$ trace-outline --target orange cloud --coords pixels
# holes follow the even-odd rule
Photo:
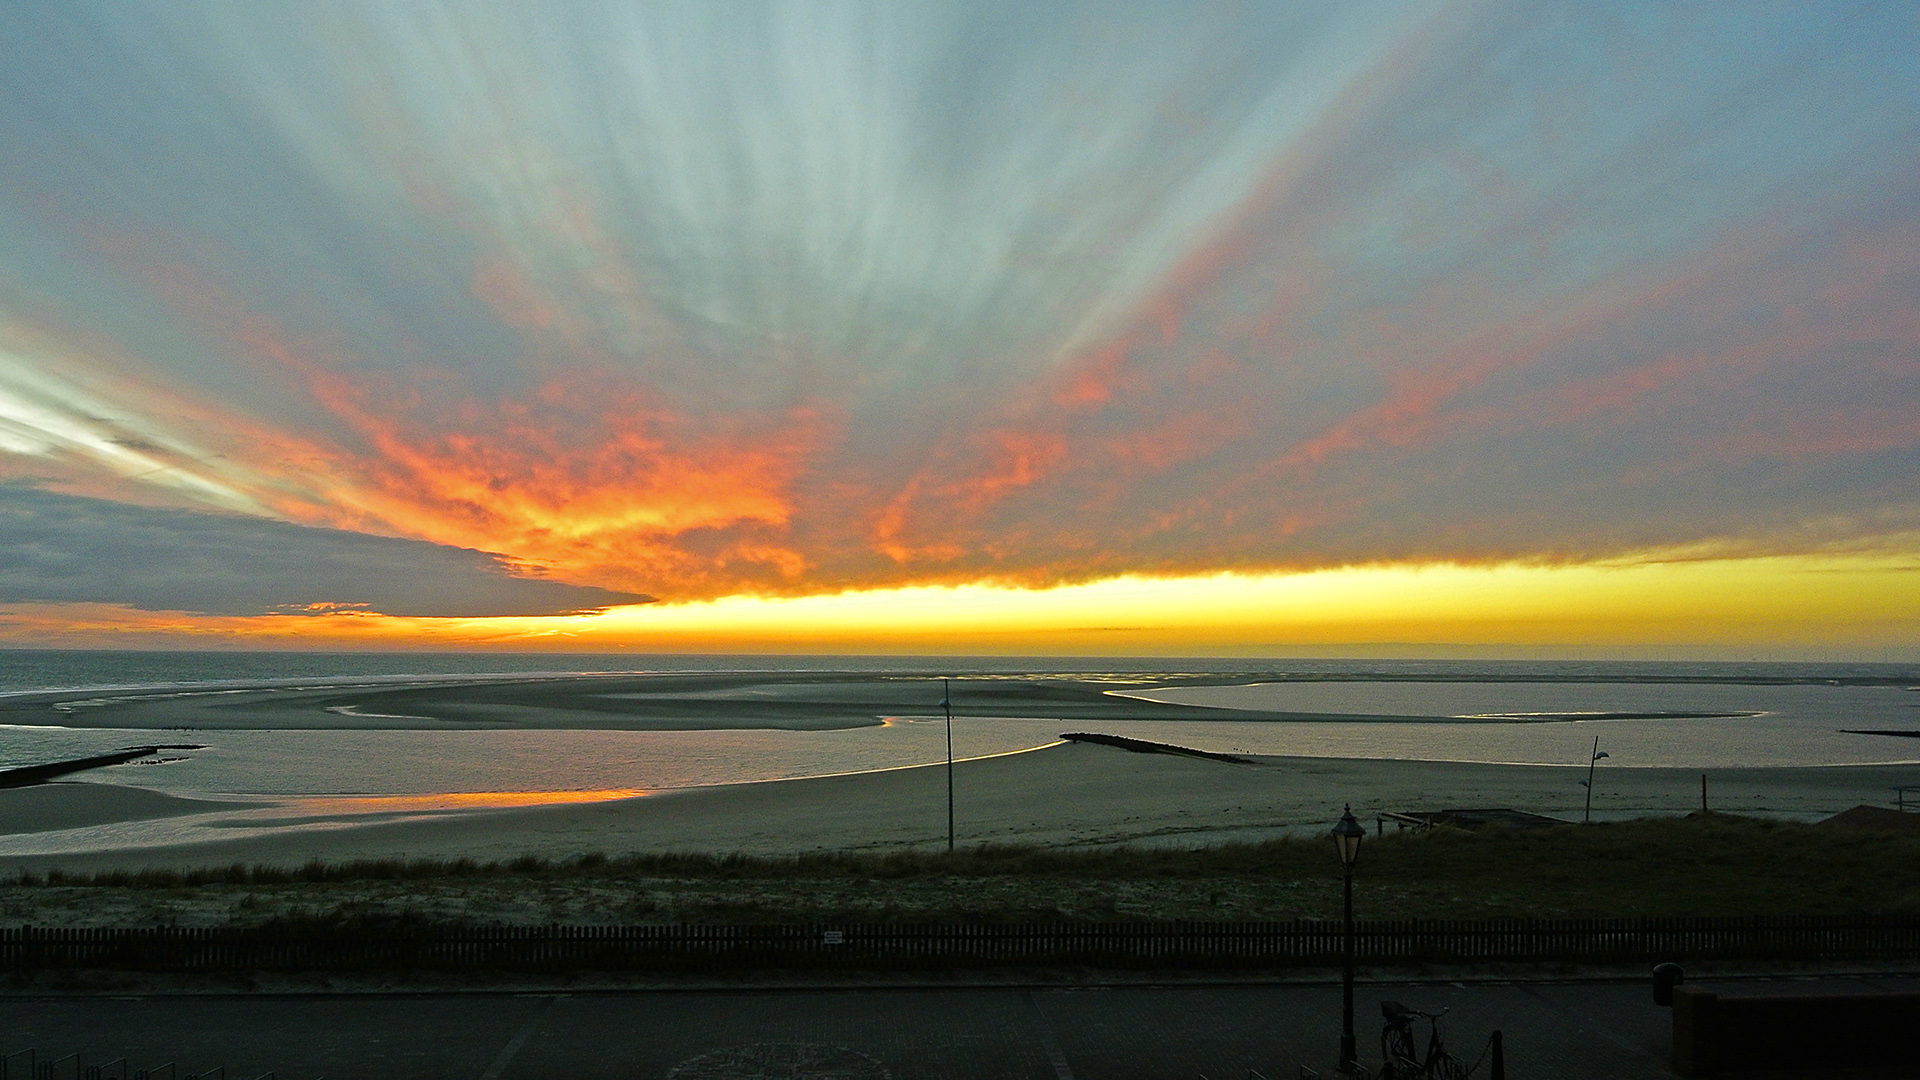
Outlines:
[[[421,539],[502,554],[527,574],[685,595],[706,595],[756,583],[786,588],[812,564],[809,555],[782,541],[795,513],[793,486],[813,458],[834,440],[839,423],[824,404],[808,402],[778,410],[694,414],[677,408],[662,394],[602,367],[583,367],[577,359],[529,390],[484,398],[466,391],[463,379],[446,371],[402,376],[371,372],[332,343],[296,338],[188,265],[156,259],[153,239],[123,235],[103,247],[259,373],[304,388],[318,406],[346,428],[340,435],[282,430],[235,412],[178,405],[199,429],[217,434],[241,473],[233,482],[267,509],[291,521]],[[509,263],[484,266],[474,284],[504,319],[535,331],[558,319],[542,294]],[[593,247],[606,243],[577,212],[574,226]]]
[[[1309,128],[1277,149],[1255,188],[1175,254],[1117,331],[1068,355],[1021,355],[1016,333],[950,349],[935,339],[964,321],[908,314],[875,300],[848,325],[791,315],[815,295],[783,270],[709,306],[661,286],[646,230],[612,230],[553,146],[464,144],[445,191],[412,208],[458,239],[413,302],[447,315],[446,338],[419,342],[346,295],[331,334],[313,309],[228,293],[186,263],[247,268],[244,254],[199,251],[191,241],[119,238],[101,248],[249,367],[249,402],[286,398],[280,425],[210,407],[182,412],[232,454],[237,485],[266,510],[291,519],[503,552],[526,572],[685,598],[977,580],[1040,586],[1110,574],[1319,567],[1375,560],[1572,560],[1781,528],[1754,518],[1815,512],[1829,489],[1785,475],[1808,459],[1860,458],[1915,446],[1920,427],[1908,414],[1920,348],[1920,311],[1911,300],[1920,240],[1910,228],[1818,241],[1749,214],[1718,244],[1694,237],[1595,247],[1594,266],[1553,252],[1565,235],[1623,223],[1567,195],[1556,176],[1502,178],[1490,160],[1459,150],[1434,154],[1446,185],[1482,183],[1486,229],[1450,237],[1439,214],[1395,218],[1383,196],[1425,189],[1372,183],[1369,168],[1421,172],[1429,147],[1396,126],[1432,35],[1414,35]],[[1700,499],[1698,492],[1735,486],[1757,456],[1792,463],[1771,476],[1780,493]],[[444,349],[451,369],[473,339],[492,347],[483,377],[423,369],[420,349]],[[493,176],[512,189],[513,215],[488,216],[486,183],[457,192],[464,176]],[[1897,481],[1855,476],[1867,511],[1907,497]],[[746,380],[773,371],[813,393],[799,403]],[[1414,166],[1373,157],[1382,133],[1406,140]],[[1437,234],[1461,250],[1435,255],[1423,242]]]
[[[608,375],[554,379],[525,397],[439,401],[424,393],[403,391],[387,378],[358,381],[332,372],[314,373],[314,391],[322,403],[366,439],[372,454],[335,461],[334,470],[352,481],[344,500],[362,514],[406,535],[506,554],[552,574],[584,574],[597,581],[699,589],[700,583],[755,576],[737,564],[759,564],[781,578],[804,570],[806,556],[775,541],[795,513],[791,488],[808,461],[832,435],[833,425],[819,406],[800,406],[781,413],[693,419],[675,412],[661,398]],[[673,542],[691,532],[727,536],[715,549],[701,554]]]
[[[936,479],[938,474],[930,469],[915,477],[880,513],[872,530],[875,548],[898,562],[952,558],[968,550],[947,540],[909,546],[902,541],[916,507],[923,502],[939,507],[938,516],[947,526],[976,515],[987,506],[1014,491],[1032,485],[1057,467],[1067,455],[1065,441],[1057,434],[992,429],[974,438],[969,449],[976,453],[979,464],[969,471],[950,473],[948,479]]]

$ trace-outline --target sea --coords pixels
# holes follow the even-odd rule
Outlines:
[[[134,786],[179,796],[257,803],[261,829],[283,829],[291,814],[328,828],[357,819],[632,796],[690,788],[922,766],[945,760],[947,741],[938,675],[952,674],[955,702],[963,700],[969,676],[1069,676],[1110,681],[1116,692],[1175,703],[1316,713],[1311,721],[1115,721],[1101,724],[1030,717],[957,717],[952,726],[953,753],[961,760],[1028,751],[1054,744],[1064,730],[1090,730],[1218,752],[1306,757],[1577,765],[1602,751],[1608,767],[1720,768],[1920,764],[1920,664],[1411,660],[1142,659],[799,656],[661,656],[471,653],[0,651],[0,698],[57,689],[84,698],[117,692],[217,694],[238,689],[398,683],[525,674],[736,672],[852,672],[929,675],[925,711],[840,730],[609,731],[605,730],[122,730],[34,724],[0,725],[0,768],[60,760],[131,746],[182,741],[201,748],[71,775],[69,780]],[[176,821],[68,831],[62,838],[0,840],[0,854],[161,843],[190,823]],[[1222,685],[1158,687],[1164,677],[1208,675]],[[217,823],[231,837],[251,827],[230,817]],[[1380,717],[1442,717],[1417,723]]]

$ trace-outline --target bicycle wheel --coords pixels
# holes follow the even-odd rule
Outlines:
[[[1429,1065],[1431,1070],[1430,1075],[1437,1080],[1467,1080],[1474,1067],[1448,1052],[1443,1051],[1430,1061]]]
[[[1391,1026],[1382,1032],[1381,1049],[1383,1064],[1379,1075],[1381,1080],[1413,1080],[1421,1075],[1422,1071],[1409,1029]]]

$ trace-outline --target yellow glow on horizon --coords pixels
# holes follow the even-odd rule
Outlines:
[[[1656,655],[1668,650],[1744,655],[1842,654],[1863,659],[1920,659],[1920,568],[1911,556],[1801,556],[1554,566],[1370,566],[1291,574],[1222,574],[1173,578],[1125,577],[1037,591],[992,586],[914,587],[795,598],[732,597],[711,601],[616,608],[599,615],[543,618],[425,619],[371,615],[206,617],[102,607],[18,606],[0,620],[0,639],[68,644],[177,647],[201,644],[307,647],[520,649],[566,651],[1285,656],[1293,652],[1365,654],[1391,648],[1412,656],[1423,646],[1539,654],[1608,652]]]
[[[617,609],[599,618],[596,633],[718,640],[850,643],[867,638],[919,645],[951,641],[957,650],[1027,652],[1042,639],[1070,652],[1140,651],[1152,653],[1259,649],[1267,646],[1400,643],[1555,645],[1725,645],[1774,644],[1895,646],[1913,640],[1920,623],[1920,575],[1905,558],[1796,556],[1767,558],[1608,565],[1471,567],[1451,565],[1362,567],[1294,574],[1115,579],[1042,591],[984,586],[922,587],[793,599],[729,598],[703,603]],[[993,638],[1007,641],[1006,650],[986,648]]]

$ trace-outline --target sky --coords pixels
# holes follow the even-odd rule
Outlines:
[[[28,646],[482,648],[1253,655],[1481,652],[1517,654],[1920,659],[1920,9],[1913,3],[787,3],[0,2],[0,469],[0,643]]]

